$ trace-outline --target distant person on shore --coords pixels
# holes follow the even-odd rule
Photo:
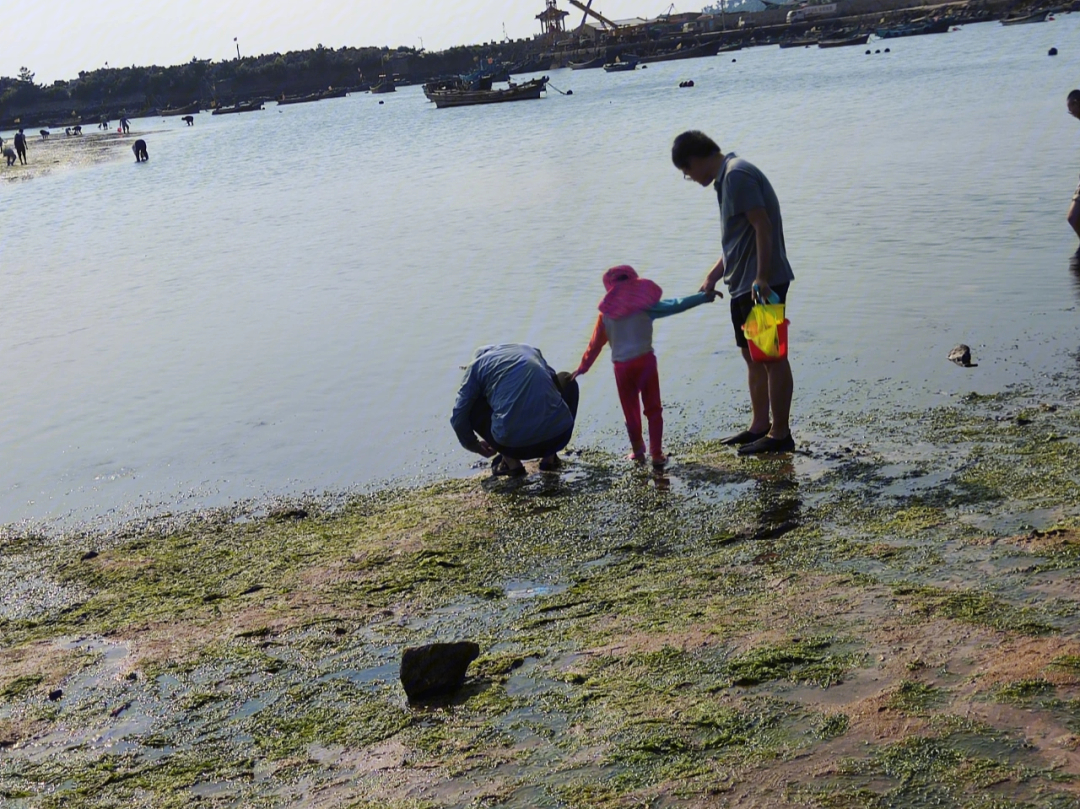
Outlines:
[[[1072,202],[1067,215],[1067,220],[1075,232],[1080,238],[1080,186],[1079,184],[1072,198]],[[1067,105],[1069,113],[1080,120],[1080,89],[1074,89],[1068,94],[1067,101]]]
[[[128,117],[122,117],[120,120],[120,126],[122,130],[123,134],[128,134],[130,129],[130,123]]]
[[[137,162],[141,162],[148,161],[148,154],[145,140],[141,139],[136,140],[132,148]]]
[[[631,446],[630,461],[645,462],[646,450],[642,429],[642,407],[648,423],[649,437],[648,452],[654,467],[663,467],[668,461],[662,450],[663,422],[657,361],[652,344],[653,320],[682,312],[715,299],[714,295],[703,291],[687,297],[662,300],[662,289],[651,280],[640,278],[635,270],[626,264],[609,268],[602,277],[606,293],[599,303],[599,314],[591,338],[573,378],[587,373],[600,354],[605,344],[610,343],[617,389]]]
[[[759,302],[769,301],[774,292],[778,302],[785,302],[789,285],[794,276],[787,257],[779,202],[769,181],[757,167],[732,153],[725,155],[711,138],[699,131],[687,131],[677,136],[672,147],[672,161],[688,180],[715,189],[720,207],[722,254],[706,277],[701,291],[712,292],[721,278],[728,287],[735,338],[747,365],[752,417],[748,429],[723,439],[726,444],[739,446],[739,455],[791,451],[795,447],[789,424],[793,388],[792,373],[787,359],[765,363],[753,361],[742,328],[757,297]]]
[[[479,347],[467,368],[452,413],[451,424],[462,446],[467,450],[493,459],[491,475],[517,477],[527,474],[521,461],[539,458],[541,471],[555,470],[561,464],[557,453],[566,447],[572,435],[578,406],[579,389],[571,374],[564,372],[557,374],[546,362],[538,349],[524,344],[503,344]]]
[[[27,152],[27,141],[23,130],[21,127],[14,137],[14,145],[20,161],[20,164],[25,165],[27,162],[26,156]]]
[[[14,150],[10,147],[2,148],[2,153],[7,162],[7,166],[10,167],[16,162],[17,156]]]

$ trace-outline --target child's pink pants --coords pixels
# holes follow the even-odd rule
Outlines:
[[[644,413],[648,421],[650,454],[654,457],[662,456],[663,423],[656,353],[650,352],[631,360],[614,363],[614,371],[621,405],[623,410],[630,441],[635,452],[644,450],[640,401],[644,406]]]

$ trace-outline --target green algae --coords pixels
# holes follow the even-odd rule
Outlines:
[[[1053,684],[1043,679],[1023,679],[1003,685],[993,695],[995,700],[1002,703],[1027,704],[1039,697],[1045,696],[1054,692],[1055,688]]]
[[[16,543],[17,552],[84,596],[74,606],[0,624],[3,647],[74,636],[133,638],[179,630],[179,653],[139,657],[137,685],[99,684],[99,696],[41,714],[42,721],[108,728],[107,708],[128,702],[156,718],[145,731],[132,731],[122,756],[83,746],[34,765],[11,755],[0,762],[0,781],[8,797],[47,806],[180,806],[199,785],[209,791],[208,805],[283,806],[288,785],[332,782],[341,776],[315,758],[321,750],[366,751],[391,742],[408,752],[397,772],[421,770],[463,785],[499,774],[482,805],[520,804],[517,785],[536,785],[535,806],[631,806],[657,794],[656,806],[717,794],[860,730],[855,713],[809,707],[787,696],[796,684],[846,688],[869,668],[877,626],[852,610],[887,595],[908,632],[941,619],[1023,636],[1071,632],[1069,603],[1030,598],[1022,586],[1040,571],[1080,561],[1079,543],[1030,550],[1017,569],[991,587],[939,586],[943,575],[962,580],[967,560],[995,560],[957,515],[1069,504],[1075,448],[1054,436],[1080,427],[1072,415],[1021,410],[1036,423],[1023,428],[997,420],[1022,394],[967,398],[960,407],[860,421],[900,441],[923,429],[950,451],[936,461],[899,465],[884,456],[841,457],[810,478],[784,460],[744,461],[713,442],[692,447],[672,472],[674,487],[593,451],[572,462],[572,476],[513,481],[466,480],[358,497],[331,510],[311,504],[258,521],[212,516],[178,530],[102,544],[91,559],[78,548],[46,558],[46,539]],[[930,722],[930,734],[867,747],[866,756],[848,760],[827,790],[810,788],[821,779],[794,775],[790,792],[818,806],[1063,806],[1057,774],[1013,733],[940,717],[953,692],[911,680],[893,680],[884,707]],[[438,705],[408,706],[394,682],[396,656],[404,646],[448,637],[477,639],[484,650],[460,693]],[[1071,728],[1080,714],[1075,705],[1019,686],[1017,704],[1035,705]],[[412,809],[445,803],[390,795],[351,804]],[[508,582],[531,582],[535,595],[512,595]],[[1047,669],[1073,672],[1073,657],[1063,654]],[[29,697],[40,681],[10,699]]]
[[[45,679],[44,675],[38,674],[24,676],[18,677],[5,684],[0,690],[0,700],[11,700],[23,697],[33,692]]]
[[[906,680],[901,682],[894,692],[890,695],[886,703],[889,708],[911,714],[922,714],[940,706],[946,702],[946,697],[938,688],[919,682]]]
[[[926,586],[910,586],[902,585],[894,588],[894,594],[905,599],[911,611],[924,616],[941,616],[973,624],[1035,636],[1057,632],[1051,617],[1045,610],[1028,607],[1014,607],[991,593],[968,590],[955,590]]]
[[[864,660],[864,655],[850,650],[842,650],[842,645],[831,638],[813,638],[809,639],[793,639],[781,644],[760,646],[734,658],[724,666],[723,671],[732,685],[749,686],[780,679],[816,685],[825,688],[842,681],[844,674]]]

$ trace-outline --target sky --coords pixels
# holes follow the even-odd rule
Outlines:
[[[196,58],[219,61],[235,57],[237,43],[243,56],[312,48],[321,43],[327,47],[358,46],[423,47],[434,52],[453,46],[503,40],[504,30],[511,39],[531,37],[541,31],[535,16],[544,10],[545,0],[352,0],[72,0],[40,0],[20,7],[17,13],[11,7],[0,29],[0,75],[15,77],[24,65],[34,72],[38,85],[77,77],[79,71],[99,68],[181,64]],[[653,17],[669,11],[671,4],[658,0],[593,0],[593,8],[610,18]],[[558,7],[569,12],[568,26],[577,26],[583,15],[566,0],[558,0]],[[701,10],[702,1],[693,6],[673,8],[677,12]]]

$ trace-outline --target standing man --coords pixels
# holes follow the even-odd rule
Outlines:
[[[769,181],[757,167],[732,153],[725,155],[714,141],[701,131],[685,131],[674,140],[671,160],[685,177],[705,187],[712,185],[717,193],[721,213],[722,255],[708,274],[701,290],[712,293],[721,278],[728,287],[735,338],[747,365],[752,417],[749,428],[722,440],[724,444],[739,445],[739,455],[790,451],[794,449],[789,422],[793,388],[792,375],[788,359],[760,364],[752,360],[742,327],[754,303],[755,289],[762,301],[768,301],[774,292],[780,302],[786,302],[788,287],[794,276],[787,258],[779,202]]]
[[[27,163],[26,156],[27,147],[25,135],[23,130],[21,127],[14,137],[14,145],[20,161],[20,164],[24,165]]]
[[[1080,235],[1080,187],[1079,185],[1073,196],[1071,205],[1068,212],[1067,220],[1079,237]],[[1067,101],[1068,112],[1080,120],[1080,89],[1075,89],[1068,94]]]
[[[575,423],[579,394],[578,384],[567,371],[557,374],[547,363],[538,349],[524,344],[503,344],[479,347],[468,366],[452,413],[451,424],[461,444],[465,449],[486,457],[496,456],[492,466],[492,475],[523,476],[527,472],[520,461],[539,458],[541,471],[555,470],[561,463],[556,453],[569,443]]]

